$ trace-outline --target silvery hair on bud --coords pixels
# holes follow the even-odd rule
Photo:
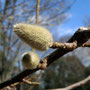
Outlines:
[[[22,55],[22,59],[20,60],[22,60],[22,64],[25,70],[26,69],[35,69],[39,63],[40,61],[40,59],[38,55],[34,52],[26,52]]]
[[[14,27],[14,31],[19,37],[20,38],[29,45],[33,48],[37,50],[42,51],[47,50],[51,45],[52,47],[53,39],[51,33],[46,29],[38,25],[35,25],[27,24],[20,23],[13,26]]]

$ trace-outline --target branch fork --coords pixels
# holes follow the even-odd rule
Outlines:
[[[41,69],[43,69],[43,67],[46,68],[52,63],[57,60],[57,59],[61,57],[69,52],[70,52],[79,47],[83,47],[90,46],[90,43],[87,44],[86,42],[90,39],[90,28],[84,27],[86,28],[79,28],[77,31],[71,38],[67,43],[59,43],[57,42],[53,43],[52,47],[50,48],[55,48],[55,47],[59,48],[55,50],[57,51],[55,51],[46,57],[41,60],[42,61],[39,66],[35,69],[31,70],[26,70],[20,73],[14,77],[9,80],[6,81],[0,84],[0,89],[2,89],[8,86],[9,86],[19,83],[20,85],[21,81],[25,81],[24,82],[29,84],[32,82],[29,82],[26,80],[24,78]]]

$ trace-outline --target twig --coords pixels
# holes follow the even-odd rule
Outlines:
[[[83,85],[89,82],[90,80],[90,76],[89,76],[83,80],[73,84],[64,88],[54,89],[46,89],[49,90],[71,90]]]
[[[76,39],[77,43],[77,47],[72,49],[68,49],[67,47],[67,49],[63,48],[60,48],[55,51],[46,57],[41,60],[44,62],[45,61],[47,66],[48,66],[59,58],[66,54],[67,53],[74,50],[75,49],[82,46],[82,45],[90,39],[90,29],[83,27],[84,28],[79,28],[78,30],[71,38],[68,42],[69,43],[71,43],[75,41]],[[0,84],[0,89],[4,88],[5,87],[10,86],[10,85],[15,83],[22,82],[23,79],[33,73],[41,69],[37,67],[36,69],[30,70],[26,70],[22,72],[16,76]],[[44,63],[40,63],[42,67],[43,66],[46,64]]]
[[[90,43],[86,42],[88,43],[85,43],[81,46],[84,47],[90,47]]]
[[[25,79],[23,79],[23,82],[31,85],[39,85],[41,83],[37,82],[32,82]]]
[[[53,45],[49,48],[56,48],[54,49],[58,48],[63,49],[61,48],[66,49],[75,49],[77,46],[77,41],[72,42],[74,43],[63,43],[57,42],[53,42]]]
[[[37,6],[36,11],[36,24],[38,24],[39,18],[39,10],[40,4],[40,0],[37,0],[37,4],[36,8]]]

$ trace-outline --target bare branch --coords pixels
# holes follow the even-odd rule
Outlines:
[[[83,85],[84,85],[90,81],[90,76],[89,76],[83,80],[80,81],[71,85],[64,88],[54,89],[47,89],[50,90],[71,90]]]
[[[37,82],[32,82],[28,80],[24,79],[23,78],[23,82],[31,85],[39,85],[41,83]]]
[[[57,42],[53,42],[53,45],[49,48],[54,48],[52,49],[57,48],[69,49],[73,49],[77,47],[77,41],[72,42],[74,43],[63,43]]]
[[[81,46],[84,47],[90,47],[90,43],[86,42],[88,43],[85,43]]]
[[[78,30],[71,38],[68,42],[69,43],[71,43],[75,41],[76,39],[77,43],[77,47],[76,48],[80,47],[86,42],[90,39],[90,29],[85,27],[80,27]],[[48,56],[42,59],[42,62],[40,63],[42,68],[42,66],[45,67],[46,67],[47,64],[47,67],[53,62],[57,60],[57,59],[61,57],[67,53],[74,50],[75,48],[72,47],[72,49],[68,49],[67,47],[67,49],[63,48],[60,48],[55,51]],[[0,89],[5,88],[3,87],[10,86],[12,84],[20,82],[22,82],[24,78],[37,71],[40,70],[40,66],[39,68],[37,67],[36,69],[30,70],[26,70],[22,72],[16,76],[0,84]]]
[[[39,16],[39,10],[40,4],[40,0],[37,0],[37,6],[36,10],[37,8],[36,13],[36,24],[38,24]]]

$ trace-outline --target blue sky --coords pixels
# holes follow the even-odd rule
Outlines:
[[[70,10],[66,13],[69,13],[70,15],[70,16],[67,21],[65,21],[62,25],[57,28],[57,31],[61,33],[61,35],[71,33],[73,34],[80,26],[84,26],[84,24],[83,20],[88,17],[90,16],[90,0],[77,0]]]
[[[56,29],[54,33],[58,33],[57,38],[59,38],[63,36],[63,35],[74,34],[74,33],[79,27],[84,26],[85,26],[84,23],[84,19],[88,17],[90,17],[90,0],[77,0],[76,2],[72,7],[67,13],[68,13],[70,14],[70,18],[69,16],[68,20],[65,21],[62,25],[57,27],[57,31]],[[82,52],[78,50],[78,51],[76,55],[80,54],[79,55],[80,60],[81,59],[85,66],[86,64],[86,66],[90,65],[90,58],[88,53],[86,53],[87,51],[87,49],[83,49],[83,51]]]
[[[79,26],[83,26],[83,20],[86,16],[90,16],[90,0],[77,0],[76,2],[68,12],[71,14],[71,17],[68,22],[67,21],[65,25],[67,26],[68,24],[70,27],[74,27],[75,25],[75,27]]]

